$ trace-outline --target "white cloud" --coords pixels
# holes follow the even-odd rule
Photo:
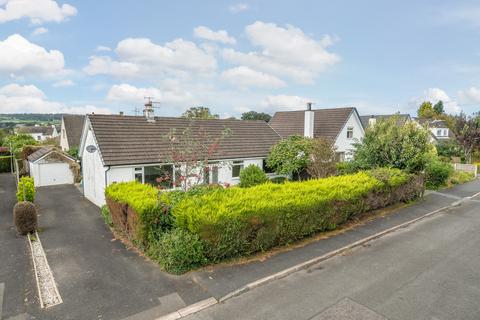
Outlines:
[[[460,112],[461,110],[456,101],[452,99],[448,96],[446,92],[438,88],[429,88],[425,90],[422,96],[412,101],[417,108],[423,101],[429,101],[434,104],[441,100],[443,102],[446,113],[451,113],[455,114]]]
[[[237,4],[236,4],[229,6],[229,11],[233,13],[237,13],[248,10],[251,7],[246,3],[239,3]]]
[[[12,74],[16,76],[30,75],[39,76],[46,76],[58,74],[64,71],[64,56],[59,50],[51,50],[49,51],[42,47],[30,42],[18,34],[10,35],[7,39],[0,41],[0,72],[5,73]]]
[[[211,29],[207,27],[203,26],[199,26],[194,29],[194,35],[199,38],[208,40],[213,41],[220,42],[226,44],[235,44],[236,42],[235,38],[229,36],[227,31],[223,30],[214,31]]]
[[[215,57],[192,42],[179,39],[167,43],[163,46],[153,43],[150,39],[144,38],[128,38],[119,42],[115,50],[119,60],[113,60],[109,57],[103,56],[94,56],[90,57],[90,64],[83,69],[88,75],[103,74],[107,74],[120,77],[149,76],[161,76],[165,74],[171,74],[178,75],[184,73],[210,73],[216,70],[217,64]]]
[[[479,104],[480,102],[480,89],[475,87],[471,87],[467,89],[459,91],[458,94],[459,98],[462,103],[471,104]]]
[[[56,82],[51,85],[54,87],[67,87],[74,86],[75,84],[72,80],[66,79],[65,80],[61,80]]]
[[[302,110],[306,108],[306,103],[312,101],[307,98],[294,95],[270,95],[263,99],[260,103],[260,107],[268,111],[272,112],[279,111],[298,110]]]
[[[101,51],[105,51],[107,52],[111,51],[111,48],[107,46],[106,46],[101,45],[97,46],[95,50],[101,52]]]
[[[0,2],[0,23],[3,23],[24,18],[28,18],[34,24],[40,24],[46,22],[61,22],[77,14],[77,9],[69,4],[64,4],[60,6],[56,1],[52,0],[4,0]]]
[[[0,88],[0,113],[72,113],[84,114],[93,112],[98,113],[111,113],[107,108],[99,108],[92,105],[76,106],[68,106],[63,103],[49,100],[47,98],[43,91],[33,85],[26,85],[10,84]]]
[[[284,28],[272,23],[267,23],[258,21],[245,28],[246,33],[252,45],[260,47],[261,51],[244,53],[231,49],[223,49],[223,58],[232,63],[243,65],[272,74],[280,76],[287,76],[301,83],[312,83],[317,75],[341,60],[336,54],[328,52],[326,48],[334,43],[333,39],[329,35],[318,41],[305,34],[301,29],[288,25]]]
[[[285,82],[284,82],[276,77],[265,73],[253,70],[251,68],[243,66],[239,66],[225,71],[221,74],[222,79],[226,80],[233,84],[242,88],[250,87],[251,86],[269,88],[280,88],[286,86]]]
[[[160,107],[165,106],[167,107],[172,106],[179,106],[185,109],[190,104],[195,103],[195,100],[190,92],[184,90],[175,82],[165,81],[161,91],[159,88],[151,87],[143,88],[124,83],[117,85],[113,85],[108,91],[106,99],[108,101],[134,104],[137,106],[141,106],[144,101],[144,97],[153,97],[154,100],[160,102]]]
[[[35,36],[43,34],[48,33],[48,29],[44,27],[39,27],[33,30],[35,31],[32,32],[32,36]]]

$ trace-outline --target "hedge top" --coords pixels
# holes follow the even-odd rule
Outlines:
[[[156,188],[148,184],[143,184],[134,180],[133,182],[128,182],[114,183],[108,186],[105,191],[105,195],[109,198],[118,202],[126,204],[133,208],[140,215],[158,205],[158,196],[159,190]]]

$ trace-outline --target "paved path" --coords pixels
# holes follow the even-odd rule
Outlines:
[[[28,313],[40,319],[153,319],[187,305],[209,297],[205,291],[186,277],[175,277],[162,272],[157,265],[140,257],[134,252],[127,250],[121,242],[113,241],[111,232],[104,224],[99,208],[85,199],[73,185],[38,188],[36,201],[39,211],[40,237],[61,296],[64,302],[60,305],[44,310],[39,310],[38,304],[29,308]]]
[[[15,177],[11,174],[0,174],[0,319],[6,319],[25,313],[25,294],[36,289],[33,280],[31,270],[30,260],[27,249],[29,244],[23,236],[18,236],[13,225],[13,207],[16,202],[15,194],[16,190]]]
[[[318,264],[308,269],[258,288],[186,318],[190,320],[225,319],[323,319],[363,319],[368,320],[403,319],[407,320],[416,319],[442,320],[459,319],[480,320],[480,196],[458,206],[433,216],[404,229],[371,242],[364,246]],[[470,191],[480,191],[478,181],[460,188],[446,191],[450,195],[466,195]]]

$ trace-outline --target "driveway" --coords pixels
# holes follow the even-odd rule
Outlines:
[[[84,198],[80,192],[72,185],[37,188],[36,203],[39,209],[39,223],[41,230],[39,234],[60,293],[64,303],[45,310],[40,310],[37,304],[30,306],[28,313],[40,319],[152,319],[209,297],[205,291],[186,277],[171,276],[161,271],[157,265],[142,258],[135,252],[128,250],[121,242],[114,240],[112,234],[103,221],[99,208]]]
[[[5,319],[24,314],[26,310],[24,301],[26,293],[35,292],[36,289],[31,272],[30,258],[28,254],[28,243],[25,237],[18,236],[13,225],[13,207],[16,202],[15,194],[16,190],[15,177],[11,174],[0,174],[0,280],[0,319]]]

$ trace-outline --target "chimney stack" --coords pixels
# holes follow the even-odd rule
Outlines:
[[[124,114],[123,110],[122,112],[121,110],[119,113],[120,116],[123,116]]]
[[[148,99],[144,106],[143,114],[149,123],[150,122],[155,122],[154,113],[153,103],[149,97]]]
[[[304,115],[304,136],[309,138],[313,138],[314,136],[314,111],[312,111],[312,102],[307,102],[307,108]]]

